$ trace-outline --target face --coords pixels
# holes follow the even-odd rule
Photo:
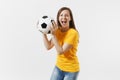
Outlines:
[[[71,19],[70,14],[68,10],[64,10],[60,13],[59,17],[59,21],[61,25],[62,28],[65,29],[69,29],[69,22]]]

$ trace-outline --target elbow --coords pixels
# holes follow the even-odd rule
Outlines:
[[[46,50],[50,50],[52,48],[50,47],[46,47]]]
[[[59,54],[63,54],[65,52],[63,50],[59,50],[58,52]]]
[[[46,48],[46,50],[50,50],[50,48]]]

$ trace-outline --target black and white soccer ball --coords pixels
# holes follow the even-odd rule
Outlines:
[[[52,17],[48,16],[43,16],[39,18],[37,25],[37,29],[41,32],[45,34],[50,34],[51,33],[50,26],[52,25],[52,21],[54,21],[54,19]]]

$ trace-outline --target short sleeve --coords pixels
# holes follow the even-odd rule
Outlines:
[[[77,31],[71,31],[73,32],[69,32],[66,36],[64,42],[65,43],[67,43],[73,45],[74,43],[74,41],[75,43],[78,38],[78,34]]]

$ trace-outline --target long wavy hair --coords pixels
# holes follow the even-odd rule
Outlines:
[[[64,10],[68,10],[71,18],[71,21],[69,23],[69,28],[72,28],[76,30],[76,28],[74,22],[73,15],[71,9],[67,7],[63,7],[59,9],[57,15],[57,23],[60,28],[61,26],[61,25],[59,21],[59,17],[61,12]]]

